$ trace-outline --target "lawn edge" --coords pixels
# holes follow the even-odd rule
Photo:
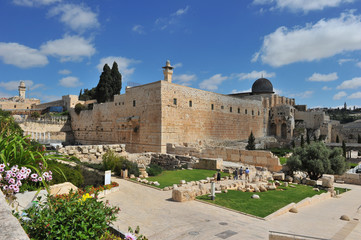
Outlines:
[[[196,201],[207,204],[217,207],[227,210],[240,214],[250,217],[251,217],[261,220],[266,221],[266,219],[264,218],[249,214],[239,211],[229,208],[209,202],[197,199],[193,199]]]
[[[141,185],[151,188],[155,189],[159,191],[164,191],[163,188],[158,188],[154,186],[152,186],[148,184],[142,183],[135,180],[128,179],[124,179],[124,180],[135,183]]]

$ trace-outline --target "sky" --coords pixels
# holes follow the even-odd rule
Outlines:
[[[28,87],[27,97],[39,98],[43,102],[53,101],[69,94],[79,95],[80,89],[91,89],[97,85],[104,63],[112,65],[113,61],[117,62],[123,78],[123,94],[127,85],[143,84],[163,80],[162,68],[168,59],[174,67],[173,82],[178,84],[223,94],[250,91],[254,81],[261,77],[269,78],[277,94],[296,99],[296,104],[307,104],[309,108],[316,107],[336,107],[344,105],[361,107],[361,0],[233,0],[221,1],[209,0],[197,1],[191,0],[163,1],[135,0],[131,1],[119,0],[0,0],[0,97],[9,97],[18,95],[17,87],[22,79]]]

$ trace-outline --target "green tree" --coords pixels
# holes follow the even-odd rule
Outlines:
[[[345,159],[342,155],[342,150],[339,148],[332,149],[327,148],[323,142],[314,142],[302,148],[300,147],[296,148],[292,156],[288,160],[286,164],[290,171],[305,171],[311,179],[316,180],[320,178],[324,174],[343,174],[346,169],[346,164]]]
[[[251,130],[251,134],[250,134],[248,139],[248,143],[246,147],[247,150],[255,150],[255,138],[252,131]]]
[[[361,137],[359,133],[358,136],[358,141],[356,142],[361,143]]]
[[[339,136],[337,134],[336,139],[336,143],[339,143]]]
[[[310,144],[310,138],[308,133],[307,131],[306,140],[307,144]]]
[[[305,144],[304,139],[303,135],[301,135],[301,136],[301,144],[300,142],[302,149],[304,146],[304,142]]]
[[[78,103],[75,105],[75,109],[74,109],[77,114],[79,115],[81,111],[86,109],[85,105],[81,104],[82,103]]]
[[[342,147],[343,155],[346,159],[346,145],[344,139],[342,142]]]
[[[313,139],[315,143],[317,140],[317,139],[316,135],[313,135]]]
[[[115,62],[113,62],[113,65],[111,70],[111,74],[113,83],[112,82],[113,90],[113,96],[116,95],[120,94],[120,93],[122,86],[122,76],[119,71],[118,68],[118,64]]]
[[[112,88],[112,83],[113,83],[111,74],[111,70],[107,64],[105,64],[103,70],[102,74],[101,74],[99,82],[96,88],[96,98],[98,103],[103,103],[111,100],[113,91]]]

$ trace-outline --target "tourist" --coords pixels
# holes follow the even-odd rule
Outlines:
[[[249,179],[249,175],[250,169],[249,171],[248,166],[245,171],[245,177],[248,182],[249,182],[250,178]]]
[[[233,173],[234,177],[234,180],[238,180],[238,168],[236,168]]]
[[[218,183],[221,179],[221,175],[220,170],[218,170],[217,175],[217,181]]]
[[[242,179],[243,171],[243,167],[241,167],[239,171],[239,175],[241,177],[239,177],[241,181]]]

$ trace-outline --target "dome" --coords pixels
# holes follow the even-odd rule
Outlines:
[[[252,86],[252,93],[257,93],[255,94],[264,93],[274,93],[273,89],[273,85],[272,84],[268,79],[264,78],[258,78],[260,79],[256,80]]]
[[[20,81],[20,87],[25,87],[25,82],[24,81]]]

